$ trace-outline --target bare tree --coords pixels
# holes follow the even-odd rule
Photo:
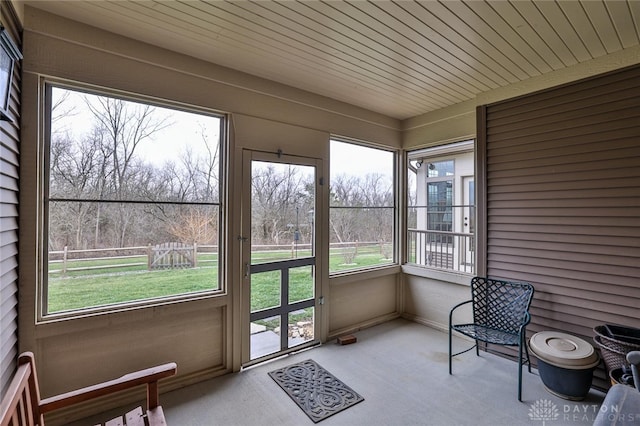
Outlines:
[[[211,141],[211,132],[201,123],[199,131],[206,153],[207,154],[199,159],[197,170],[201,180],[204,184],[204,192],[202,195],[205,200],[217,200],[219,196],[219,187],[220,183],[219,178],[220,145],[219,141]]]
[[[69,102],[71,92],[56,89],[56,94],[57,94],[51,107],[51,113],[50,118],[52,123],[56,123],[63,119],[77,115],[77,111],[76,107]],[[58,131],[65,131],[68,129],[58,129]]]
[[[77,144],[71,140],[68,133],[52,135],[50,146],[50,184],[49,189],[51,198],[92,199],[95,195],[95,185],[99,175],[100,153],[90,135]],[[64,245],[79,248],[86,246],[85,235],[91,222],[95,204],[84,202],[59,201],[51,204],[49,211],[50,229],[65,230],[64,234],[74,233],[76,237],[72,240],[67,237],[64,241]]]
[[[252,178],[252,217],[255,221],[252,225],[252,237],[255,244],[264,243],[282,244],[285,238],[294,236],[299,219],[300,210],[305,212],[312,208],[313,194],[309,194],[314,182],[309,182],[309,178],[300,175],[296,166],[286,166],[282,171],[278,171],[274,165],[269,164],[265,166],[259,166],[254,170]],[[293,238],[286,238],[287,242]]]
[[[360,180],[359,189],[369,209],[366,220],[363,222],[367,225],[361,231],[362,238],[368,241],[383,242],[388,242],[392,241],[393,229],[393,209],[389,208],[394,206],[393,194],[394,194],[392,181],[387,177],[379,173],[369,173]]]
[[[109,163],[104,164],[102,188],[104,192],[102,195],[116,201],[133,200],[138,198],[140,188],[136,188],[136,158],[136,150],[141,143],[169,125],[166,121],[155,113],[155,108],[149,105],[134,103],[115,98],[99,97],[85,97],[85,104],[93,116],[99,129],[104,131],[105,136],[101,143],[105,159],[109,159]],[[113,224],[117,246],[124,246],[127,233],[135,217],[133,210],[125,203],[118,203],[115,210],[117,215]]]
[[[50,151],[51,196],[50,211],[51,247],[67,245],[74,247],[116,247],[145,244],[151,241],[161,241],[176,237],[192,242],[208,243],[217,240],[219,183],[219,142],[204,124],[195,129],[200,141],[195,141],[202,149],[188,147],[163,166],[154,165],[150,159],[142,157],[142,144],[152,140],[161,130],[174,123],[154,107],[112,98],[84,95],[84,106],[78,106],[64,89],[53,89],[55,94]],[[89,112],[89,131],[85,130],[85,122],[79,122],[77,128],[66,118],[75,113],[74,107]],[[210,206],[188,206],[188,203],[210,203]],[[86,132],[81,137],[74,136],[72,130]]]
[[[209,244],[217,241],[218,232],[217,215],[213,212],[211,207],[200,208],[192,206],[185,209],[177,215],[176,219],[170,223],[170,228],[169,232],[176,237],[182,242],[187,243]]]
[[[330,223],[332,240],[338,242],[369,241],[391,241],[393,230],[393,191],[392,184],[388,178],[381,174],[373,173],[362,176],[354,176],[340,175],[332,179],[331,194],[331,210]]]
[[[357,225],[359,218],[356,216],[359,211],[358,207],[363,207],[363,201],[357,189],[359,185],[358,178],[351,176],[341,175],[332,179],[331,192],[331,204],[332,208],[330,218],[331,233],[337,242],[354,241],[359,239],[357,232]]]

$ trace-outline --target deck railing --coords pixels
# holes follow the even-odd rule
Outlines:
[[[474,234],[449,232],[445,231],[433,231],[413,229],[408,229],[408,236],[407,240],[408,248],[408,263],[435,269],[473,274],[475,273],[475,261],[476,259],[475,238]]]

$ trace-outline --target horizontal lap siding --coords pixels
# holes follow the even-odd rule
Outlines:
[[[18,193],[20,98],[20,62],[15,67],[8,115],[12,118],[13,122],[0,122],[0,394],[4,393],[15,370],[18,348],[18,264],[17,260],[18,246]],[[2,24],[7,30],[13,40],[20,46],[20,32],[17,26],[17,20],[9,3],[2,1],[1,6]]]
[[[640,328],[640,176],[640,67],[636,67],[485,107],[484,150],[486,173],[486,268],[488,276],[532,282],[536,290],[532,306],[532,321],[528,334],[550,329],[565,331],[592,340],[594,326],[610,322]],[[595,384],[600,387],[608,385],[603,369],[596,372]]]

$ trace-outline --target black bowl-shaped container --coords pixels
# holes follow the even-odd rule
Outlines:
[[[600,361],[598,355],[591,344],[581,338],[566,333],[554,331],[542,331],[533,335],[528,343],[531,351],[538,359],[538,371],[545,388],[551,393],[562,398],[572,400],[581,400],[586,397],[590,389],[594,371]]]
[[[559,367],[548,363],[541,359],[538,359],[538,368],[539,374],[544,385],[549,392],[564,399],[573,400],[583,400],[587,395],[590,389],[592,383],[593,373],[596,367],[592,367],[584,369],[571,369]]]

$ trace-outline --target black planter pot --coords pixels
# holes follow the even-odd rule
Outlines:
[[[564,399],[573,400],[583,400],[587,395],[590,389],[592,383],[593,373],[596,367],[576,370],[558,367],[539,359],[538,366],[538,370],[542,381],[546,389],[551,393]]]
[[[529,342],[530,351],[538,358],[538,371],[545,388],[551,393],[564,399],[573,400],[581,400],[586,397],[590,389],[594,371],[600,361],[598,356],[591,344],[577,337],[565,333],[550,331],[545,331],[534,334]]]

